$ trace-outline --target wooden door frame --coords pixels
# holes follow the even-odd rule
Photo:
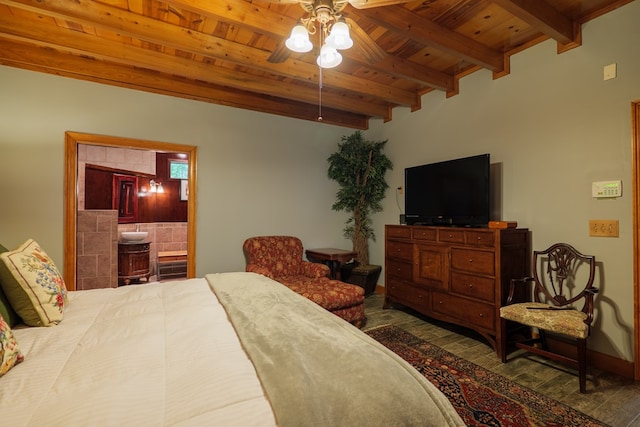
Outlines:
[[[196,241],[196,208],[197,184],[196,180],[197,150],[195,146],[118,137],[67,131],[65,135],[64,203],[64,240],[63,244],[64,252],[64,279],[68,290],[76,290],[77,266],[77,243],[76,239],[77,225],[77,188],[78,172],[77,168],[79,144],[149,150],[166,152],[187,153],[189,157],[188,185],[187,242],[187,278],[195,277]]]
[[[640,275],[640,266],[638,261],[640,256],[640,153],[640,101],[635,101],[631,103],[632,117],[632,188],[633,200],[632,204],[633,242],[633,278],[634,300],[634,380],[640,380],[640,291],[639,287]]]

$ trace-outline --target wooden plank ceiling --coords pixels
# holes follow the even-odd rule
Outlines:
[[[316,63],[320,34],[311,37],[315,49],[308,53],[291,53],[283,43],[300,18],[307,18],[314,0],[301,0],[305,7],[294,0],[104,0],[0,0],[0,64],[102,83],[302,119],[340,125],[365,130],[371,118],[392,119],[393,108],[399,106],[420,109],[420,96],[435,89],[454,97],[458,92],[458,79],[480,69],[489,69],[496,79],[509,73],[510,56],[549,38],[557,42],[558,53],[580,46],[582,24],[633,0],[428,0],[424,1],[370,0],[319,0],[314,3],[345,8],[340,12],[349,24],[354,46],[342,52],[343,62],[335,68],[320,70]]]

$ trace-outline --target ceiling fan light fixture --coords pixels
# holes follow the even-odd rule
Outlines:
[[[299,53],[309,52],[313,46],[309,38],[309,33],[305,27],[299,23],[292,30],[289,38],[285,41],[285,45],[291,50],[295,52],[301,52]]]
[[[333,68],[339,65],[342,61],[342,55],[332,46],[326,44],[321,47],[320,54],[317,59],[317,63],[320,67],[325,68]]]
[[[326,40],[326,44],[340,50],[347,49],[353,46],[353,41],[350,37],[349,28],[347,24],[343,21],[337,21],[332,27],[329,35]]]

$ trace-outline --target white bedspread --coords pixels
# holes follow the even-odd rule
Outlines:
[[[4,426],[151,426],[174,425],[215,426],[254,426],[275,425],[273,414],[256,375],[255,370],[242,348],[225,312],[205,279],[75,292],[70,292],[70,301],[62,323],[53,327],[15,329],[15,334],[26,360],[0,379],[0,424]]]

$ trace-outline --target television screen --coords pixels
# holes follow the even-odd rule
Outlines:
[[[487,226],[490,212],[490,158],[489,153],[475,156],[406,168],[405,172],[405,217],[408,224],[478,227]]]

